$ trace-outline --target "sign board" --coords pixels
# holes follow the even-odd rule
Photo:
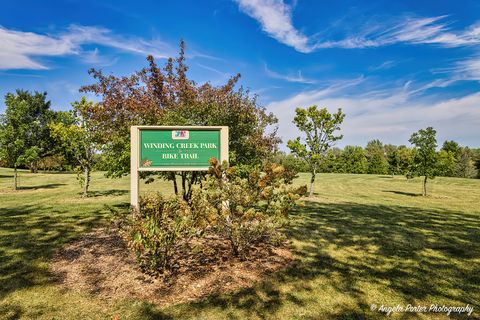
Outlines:
[[[206,171],[209,167],[209,159],[215,157],[221,161],[228,160],[228,127],[220,126],[146,126],[131,126],[131,204],[136,207],[138,206],[138,175],[139,171]]]
[[[180,168],[184,171],[192,168],[207,167],[209,159],[213,157],[220,159],[221,143],[220,130],[187,130],[183,129],[179,130],[140,130],[140,141],[139,170]]]

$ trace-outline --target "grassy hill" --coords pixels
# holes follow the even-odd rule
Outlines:
[[[129,177],[115,180],[104,178],[102,173],[94,173],[92,181],[92,197],[83,200],[74,174],[20,172],[19,191],[11,192],[12,170],[0,168],[0,319],[110,319],[115,316],[124,319],[200,318],[205,319],[346,319],[383,318],[385,314],[370,310],[372,304],[394,306],[398,304],[474,306],[473,318],[480,317],[480,180],[451,178],[438,178],[429,183],[431,197],[421,197],[421,183],[419,179],[407,180],[403,177],[341,174],[320,174],[317,179],[315,197],[306,200],[293,211],[289,232],[297,261],[290,269],[268,276],[263,282],[231,294],[212,296],[205,300],[160,309],[143,301],[115,300],[107,301],[90,294],[65,291],[53,283],[47,264],[55,251],[87,230],[108,222],[108,206],[121,207],[128,204]],[[172,192],[172,186],[163,181],[140,187],[144,191]],[[442,314],[407,314],[415,318],[447,318]],[[306,184],[309,176],[303,173],[294,183]],[[395,317],[407,316],[397,313]]]

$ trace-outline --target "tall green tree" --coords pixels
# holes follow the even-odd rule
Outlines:
[[[443,144],[441,150],[443,150],[447,152],[449,152],[454,155],[455,158],[458,159],[460,152],[461,147],[460,146],[458,143],[452,140],[445,140]]]
[[[475,161],[474,154],[470,148],[466,147],[462,147],[459,151],[459,155],[455,170],[455,174],[457,177],[468,178],[474,178],[477,174],[477,170],[475,165]]]
[[[447,177],[455,176],[457,163],[459,159],[460,155],[461,148],[459,144],[452,140],[445,140],[438,154],[438,162],[437,164],[440,176],[449,176]]]
[[[340,157],[340,164],[341,172],[346,173],[362,174],[367,173],[368,165],[368,161],[365,155],[364,149],[360,146],[353,146],[347,145],[344,149]]]
[[[436,136],[436,131],[432,127],[428,127],[425,129],[421,129],[411,135],[409,141],[415,148],[415,155],[413,161],[413,165],[409,173],[409,176],[423,176],[423,196],[427,196],[427,183],[428,179],[432,179],[436,176],[437,172],[436,164],[437,160],[437,156],[436,149],[437,145]]]
[[[474,164],[477,171],[477,175],[476,178],[480,178],[480,148],[473,148],[472,150],[471,148],[474,158]]]
[[[30,168],[32,172],[36,172],[39,160],[51,150],[53,144],[50,135],[48,125],[55,113],[50,108],[50,101],[45,100],[47,93],[34,92],[33,94],[24,90],[17,90],[16,93],[7,93],[5,97],[6,112],[0,117],[0,158],[4,159],[9,167],[14,167],[14,176],[13,189],[17,190],[17,168],[21,166],[26,166]]]
[[[77,176],[80,184],[83,188],[83,196],[87,198],[90,181],[90,177],[94,162],[96,153],[99,149],[100,145],[100,140],[99,136],[101,133],[97,128],[94,121],[91,120],[91,112],[96,107],[93,102],[90,102],[83,96],[80,101],[72,103],[72,107],[70,125],[63,122],[52,123],[50,126],[52,137],[58,141],[64,149],[66,153],[70,153],[74,158],[79,168],[77,171]]]
[[[384,146],[382,142],[377,139],[375,139],[368,142],[366,147],[365,152],[368,162],[368,166],[367,173],[372,174],[386,174],[388,171],[388,163]]]
[[[437,158],[437,164],[436,164],[439,176],[443,176],[450,177],[455,175],[455,171],[457,163],[457,160],[454,153],[450,151],[446,151],[446,150],[442,148],[438,153]]]
[[[290,149],[292,153],[306,160],[309,164],[311,176],[310,183],[310,189],[309,196],[312,196],[314,191],[314,184],[317,172],[322,160],[325,156],[327,151],[339,140],[343,138],[343,135],[335,135],[336,131],[340,130],[340,126],[344,119],[345,115],[340,108],[336,113],[331,113],[325,108],[320,109],[315,105],[305,109],[301,108],[297,108],[293,122],[300,131],[304,133],[306,137],[303,144],[300,136],[293,140],[288,141],[287,145]]]
[[[415,153],[415,150],[404,145],[400,145],[397,149],[398,167],[399,173],[406,175],[410,172],[411,168],[413,165],[413,161]]]
[[[272,160],[273,162],[281,165],[286,169],[290,169],[295,172],[307,172],[309,171],[308,167],[308,163],[303,159],[299,158],[292,154],[286,154],[285,152],[281,151],[277,151],[274,155]]]
[[[332,173],[339,172],[341,164],[340,158],[343,152],[340,148],[335,147],[327,151],[326,155],[322,161],[320,167],[320,172]]]
[[[398,147],[392,144],[387,144],[384,146],[385,150],[385,154],[388,165],[388,172],[393,176],[399,172],[399,160]]]

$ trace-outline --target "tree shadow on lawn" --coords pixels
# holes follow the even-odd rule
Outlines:
[[[80,235],[83,230],[88,230],[102,219],[103,213],[98,210],[87,215],[73,213],[52,207],[37,205],[26,205],[13,208],[0,208],[0,300],[11,292],[33,286],[53,282],[52,276],[46,268],[40,265],[50,258],[55,250]],[[9,306],[0,305],[4,309]]]
[[[112,190],[93,191],[89,191],[89,197],[93,197],[110,196],[121,196],[125,194],[129,193],[129,190],[111,189]]]
[[[253,287],[240,290],[232,294],[220,294],[211,296],[203,300],[161,310],[147,304],[142,309],[142,319],[198,317],[202,310],[208,311],[217,308],[229,319],[242,318],[248,315],[264,318],[275,318],[282,307],[282,316],[287,308],[292,316],[299,310],[306,310],[303,319],[351,319],[382,318],[385,314],[369,312],[372,297],[384,297],[393,304],[398,300],[413,303],[420,301],[442,304],[454,301],[456,305],[469,304],[475,308],[473,316],[478,316],[480,289],[480,267],[477,262],[480,256],[480,221],[476,215],[446,210],[438,210],[399,206],[369,205],[353,203],[327,204],[306,201],[305,207],[297,207],[292,214],[292,223],[288,233],[295,242],[294,250],[297,260],[289,269],[272,275]],[[94,225],[103,217],[99,210],[88,215],[70,213],[65,210],[38,205],[30,206],[26,205],[13,208],[0,208],[0,300],[13,291],[54,281],[46,268],[41,267],[40,263],[50,258],[54,251]],[[322,307],[324,299],[336,301],[336,295],[340,298],[346,295],[354,301],[354,306],[340,302],[332,308]],[[0,311],[16,315],[23,313],[20,307],[0,304]],[[365,285],[373,285],[373,290]]]
[[[393,308],[400,300],[413,304],[423,300],[424,304],[437,303],[452,303],[474,306],[474,315],[479,312],[480,282],[480,267],[476,261],[480,256],[480,221],[477,216],[446,210],[431,210],[412,207],[356,204],[352,203],[328,204],[307,202],[305,207],[298,207],[293,213],[292,225],[289,230],[291,238],[295,240],[295,253],[298,260],[288,270],[273,275],[254,287],[242,290],[230,295],[217,295],[200,302],[194,302],[182,307],[193,312],[213,308],[229,308],[262,318],[275,318],[275,313],[282,307],[305,311],[305,319],[350,319],[383,318],[386,314],[370,312],[370,303],[385,303],[371,300],[377,297],[388,300]],[[355,306],[339,303],[334,308],[322,307],[322,300],[332,300],[332,291],[340,298],[346,295],[355,300]]]
[[[0,304],[0,313],[1,319],[6,320],[15,319],[19,319],[22,314],[23,314],[23,310],[20,306],[13,304],[3,304],[5,305]]]
[[[386,192],[395,194],[408,196],[415,197],[422,196],[422,194],[421,193],[417,193],[405,192],[393,190],[385,190],[382,192]]]
[[[46,189],[51,189],[60,187],[65,185],[67,184],[61,183],[52,183],[50,184],[41,185],[27,186],[20,186],[19,185],[18,190],[29,190]]]

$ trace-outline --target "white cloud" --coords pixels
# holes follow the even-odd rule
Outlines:
[[[390,69],[397,65],[398,63],[398,62],[391,60],[387,60],[380,64],[373,66],[372,66],[367,69],[371,72]]]
[[[350,49],[386,46],[400,43],[413,44],[434,44],[449,47],[476,45],[480,45],[480,25],[474,25],[463,31],[453,31],[449,28],[450,23],[445,21],[447,16],[439,16],[426,18],[404,17],[395,22],[390,21],[379,23],[370,23],[356,34],[348,36],[340,40],[326,40],[315,43],[314,48],[346,48]]]
[[[240,10],[256,20],[261,24],[263,31],[273,38],[280,42],[292,47],[299,52],[307,53],[314,49],[308,44],[309,38],[304,35],[293,26],[292,17],[292,8],[281,0],[236,0],[239,6]]]
[[[461,80],[473,80],[480,81],[480,56],[474,56],[476,57],[471,57],[464,60],[458,61],[454,67],[444,69],[445,72],[450,73],[453,78]]]
[[[108,56],[101,55],[99,50],[100,49],[96,48],[93,50],[89,50],[83,51],[81,55],[81,59],[85,64],[103,67],[115,65],[118,61],[118,57],[113,58]]]
[[[214,67],[200,63],[196,63],[195,66],[197,66],[201,68],[202,69],[209,71],[210,72],[202,72],[198,75],[199,77],[197,80],[200,82],[207,82],[211,84],[212,85],[216,86],[226,84],[224,83],[236,73],[230,73],[222,71]]]
[[[274,71],[270,70],[266,64],[264,64],[265,73],[271,78],[283,80],[296,83],[312,84],[316,83],[316,80],[306,78],[302,76],[301,70],[298,70],[297,74],[281,74]]]
[[[82,46],[88,44],[95,44],[116,49],[120,51],[144,55],[150,54],[157,58],[165,58],[174,54],[174,50],[167,44],[157,39],[147,40],[140,38],[129,38],[120,36],[115,34],[109,29],[96,27],[72,25],[66,31],[53,35],[48,35],[12,30],[0,27],[0,43],[2,43],[2,49],[0,52],[0,69],[48,69],[48,66],[40,60],[40,57],[47,57],[73,55],[83,56],[86,60],[91,62],[98,61],[98,52],[92,52],[82,50]]]
[[[173,55],[174,51],[170,45],[158,39],[147,40],[142,38],[134,37],[131,38],[115,35],[110,29],[87,26],[73,25],[69,27],[68,32],[61,35],[61,37],[77,45],[88,44],[96,44],[117,49],[123,51],[144,55],[151,55],[157,58],[167,58]]]
[[[29,32],[23,32],[10,30],[0,27],[0,43],[2,43],[2,49],[0,52],[0,69],[47,69],[47,67],[40,62],[33,59],[32,56],[56,56],[70,54],[74,53],[74,48],[71,43],[62,39],[54,38],[44,35],[37,34]]]
[[[329,39],[315,39],[304,34],[293,26],[292,15],[292,8],[281,0],[235,0],[238,4],[240,10],[259,22],[264,32],[278,41],[289,46],[302,53],[308,53],[317,49],[334,48],[343,48],[347,49],[377,47],[400,43],[413,44],[434,44],[449,47],[454,47],[480,44],[480,24],[475,24],[462,31],[451,31],[450,23],[446,21],[447,16],[425,17],[414,17],[406,16],[390,21],[372,22],[368,23],[362,22],[364,26],[356,29],[356,33],[337,40]]]
[[[228,78],[230,75],[229,73],[221,71],[220,70],[213,67],[208,66],[200,63],[197,63],[196,65],[204,69],[214,73],[218,75],[219,75],[224,78]]]
[[[475,80],[480,81],[480,56],[479,56],[459,62],[455,71],[466,79],[469,80]]]
[[[431,70],[433,74],[446,74],[450,82],[463,81],[480,81],[480,55],[475,55],[459,60],[450,67],[442,68],[438,68]]]
[[[432,126],[438,130],[438,140],[453,139],[465,144],[478,147],[478,129],[480,125],[480,93],[473,94],[453,99],[447,99],[435,102],[413,99],[420,90],[443,85],[441,81],[424,85],[414,89],[410,83],[390,91],[386,90],[379,92],[351,95],[345,89],[352,87],[346,82],[344,86],[336,85],[314,91],[300,93],[284,100],[272,102],[267,106],[267,110],[274,113],[279,119],[279,131],[284,142],[301,135],[292,122],[296,107],[307,107],[316,104],[320,107],[327,107],[332,113],[338,108],[342,108],[346,115],[342,130],[344,138],[339,145],[354,144],[365,145],[367,141],[377,138],[381,139],[384,143],[408,144],[408,139],[411,134],[421,128]]]

